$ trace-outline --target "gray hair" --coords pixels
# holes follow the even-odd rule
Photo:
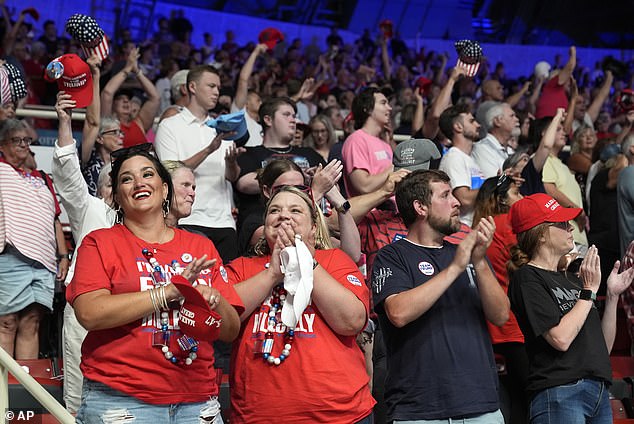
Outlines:
[[[165,160],[160,162],[162,163],[162,164],[169,173],[172,177],[173,176],[175,171],[179,169],[184,168],[191,170],[186,164],[181,161],[175,160]]]
[[[494,127],[493,122],[495,118],[504,114],[504,110],[507,105],[506,103],[496,102],[493,106],[489,107],[489,108],[486,112],[484,120],[484,127],[487,132],[490,132]]]
[[[120,122],[116,117],[110,116],[106,116],[108,117],[102,117],[100,122],[99,131],[99,135],[102,135],[103,132],[109,130],[113,129],[114,127],[119,128],[120,128]]]
[[[18,131],[24,130],[25,132],[29,129],[27,125],[24,121],[16,119],[8,119],[0,122],[0,141],[6,141],[13,134]]]
[[[102,188],[110,182],[111,177],[110,172],[111,174],[112,167],[110,163],[106,163],[101,169],[99,173],[97,184],[98,189]]]
[[[622,143],[621,146],[621,151],[627,158],[630,161],[634,160],[634,155],[631,150],[633,144],[634,146],[634,134],[629,134]]]

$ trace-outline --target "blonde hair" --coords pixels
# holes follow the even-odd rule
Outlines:
[[[306,193],[293,186],[279,186],[268,201],[265,208],[265,219],[268,214],[269,208],[273,200],[279,193],[288,192],[297,195],[305,202],[309,209],[312,223],[316,226],[315,239],[315,249],[322,250],[333,248],[328,229],[326,225],[324,216],[319,208],[317,208],[312,198]],[[257,256],[265,256],[271,253],[271,249],[266,239],[262,236],[254,246],[254,251]]]

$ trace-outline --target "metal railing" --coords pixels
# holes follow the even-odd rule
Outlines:
[[[10,408],[9,399],[8,373],[11,373],[15,378],[40,404],[62,424],[71,424],[75,422],[75,418],[49,393],[8,354],[4,349],[0,348],[0,411],[5,411],[2,423],[9,424],[9,417],[6,412]]]

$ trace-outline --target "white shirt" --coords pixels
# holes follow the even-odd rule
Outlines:
[[[195,199],[191,215],[180,220],[178,224],[195,225],[210,228],[235,228],[235,222],[231,213],[232,201],[232,188],[230,182],[225,179],[225,163],[224,159],[226,150],[233,145],[232,141],[223,140],[220,147],[206,158],[194,171],[197,186]],[[181,112],[162,121],[159,126],[155,141],[155,149],[159,158],[163,160],[185,160],[191,157],[210,144],[216,135],[216,130],[205,125],[205,121],[210,119],[198,120],[186,106]]]
[[[450,185],[453,191],[459,187],[467,187],[470,189],[479,189],[484,181],[482,172],[472,157],[456,147],[451,147],[442,158],[439,166],[439,170],[444,171],[450,178]],[[474,209],[461,206],[461,210],[460,221],[466,225],[471,226],[473,221]]]
[[[485,179],[496,176],[498,175],[498,171],[503,171],[502,168],[504,162],[508,157],[509,155],[506,147],[502,146],[495,136],[489,133],[482,139],[478,142],[474,143],[471,156],[482,172]]]
[[[73,237],[77,244],[78,250],[85,235],[95,230],[110,227],[116,222],[116,212],[106,204],[104,200],[90,195],[87,184],[82,175],[79,160],[74,143],[66,146],[60,147],[56,141],[52,164],[52,172],[55,188],[67,213]],[[66,279],[65,284],[69,284],[73,276],[77,255],[73,255]]]

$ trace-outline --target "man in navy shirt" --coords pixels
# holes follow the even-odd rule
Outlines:
[[[496,280],[485,256],[486,249],[491,242],[495,228],[492,218],[482,219],[458,246],[444,241],[444,237],[460,229],[460,202],[453,196],[448,176],[442,171],[422,170],[412,172],[396,186],[396,199],[399,211],[408,230],[407,237],[389,245],[380,250],[375,260],[372,273],[372,283],[375,305],[384,334],[387,351],[387,373],[385,393],[389,421],[412,423],[435,423],[439,420],[462,419],[467,423],[503,424],[503,418],[498,406],[497,375],[485,319],[497,325],[503,325],[509,317],[509,300]]]

